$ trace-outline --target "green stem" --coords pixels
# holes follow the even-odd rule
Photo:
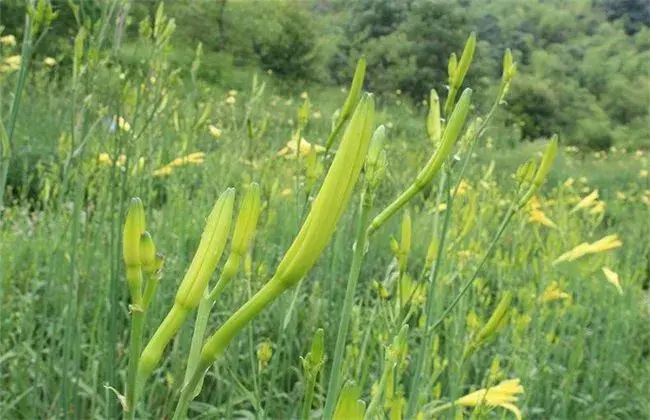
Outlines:
[[[433,418],[433,415],[437,413],[448,409],[453,407],[455,405],[452,403],[446,403],[435,408],[428,412],[426,413]]]
[[[311,411],[315,387],[316,383],[317,375],[315,375],[309,379],[305,393],[304,403],[302,408],[301,419],[303,420],[307,420],[311,419]]]
[[[141,308],[132,307],[132,319],[130,335],[129,358],[126,389],[127,395],[127,401],[125,411],[125,417],[130,420],[135,418],[137,395],[137,387],[136,383],[139,358],[142,346],[145,314]]]
[[[192,373],[197,367],[199,360],[201,347],[202,347],[211,309],[213,305],[214,301],[206,294],[201,300],[199,305],[193,333],[183,384],[188,382]],[[198,384],[193,396],[199,395],[202,382]]]
[[[281,294],[291,286],[276,277],[274,277],[261,289],[229,318],[206,342],[201,352],[198,365],[183,388],[173,418],[178,420],[184,417],[192,397],[192,392],[201,380],[210,366],[222,353],[235,336],[255,317]]]
[[[341,370],[343,360],[343,356],[350,320],[356,286],[359,278],[368,235],[366,231],[369,221],[370,212],[372,207],[372,201],[367,190],[365,187],[361,197],[360,212],[358,220],[355,245],[351,267],[349,274],[341,317],[338,330],[333,360],[328,387],[323,419],[329,420],[333,415],[338,397],[342,384],[343,376]]]
[[[392,371],[395,369],[395,362],[391,361],[387,363],[383,372],[377,389],[378,389],[377,393],[374,395],[365,413],[364,420],[371,420],[375,419],[374,414],[378,407],[390,373]]]

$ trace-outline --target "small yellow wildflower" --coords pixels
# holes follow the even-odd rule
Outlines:
[[[126,162],[127,158],[124,154],[120,154],[118,157],[118,159],[116,161],[116,165],[120,167],[124,166]]]
[[[518,420],[522,420],[521,412],[515,404],[518,398],[518,394],[524,394],[524,389],[519,379],[512,379],[503,381],[494,387],[480,389],[469,394],[455,401],[454,405],[473,407],[484,405],[495,407],[502,407],[514,413]]]
[[[118,127],[122,130],[126,132],[130,132],[131,127],[128,121],[127,121],[121,116],[114,116],[113,118],[117,123]]]
[[[166,165],[154,171],[153,174],[154,177],[161,177],[170,175],[172,173],[173,169],[170,165]]]
[[[648,178],[649,174],[649,171],[646,169],[641,169],[639,173],[639,178]]]
[[[288,159],[295,159],[298,146],[297,146],[297,140],[293,139],[286,143],[284,148],[277,152],[277,156],[283,156]],[[325,149],[324,147],[317,144],[313,144],[309,142],[303,138],[301,138],[299,148],[299,155],[302,157],[306,156],[310,153],[312,146],[317,153],[322,153]]]
[[[621,191],[617,191],[616,194],[618,200],[624,201],[626,199],[626,195],[625,193]]]
[[[208,127],[210,133],[213,137],[218,138],[222,135],[222,130],[217,127],[217,126],[210,124]]]
[[[236,102],[236,98],[233,96],[228,96],[225,101],[226,104],[230,105],[234,105]]]
[[[542,225],[546,226],[550,228],[557,228],[557,225],[550,219],[540,210],[532,210],[530,213],[529,221],[533,223],[538,223]]]
[[[572,209],[571,213],[578,211],[578,210],[590,207],[591,205],[595,203],[599,196],[599,192],[596,188],[593,192],[588,195],[580,200],[576,206]]]
[[[621,286],[620,283],[619,275],[608,267],[602,267],[602,270],[607,280],[608,281],[615,286],[620,294],[624,294]]]
[[[273,353],[271,343],[268,341],[264,341],[258,345],[257,350],[258,368],[261,372],[268,364],[271,358]]]
[[[319,119],[323,116],[322,115],[320,111],[316,111],[312,113],[312,117],[315,119]]]
[[[237,90],[231,89],[227,92],[228,96],[233,97],[237,96],[238,92]]]
[[[638,158],[643,156],[644,154],[645,153],[641,150],[636,150],[635,155]]]
[[[307,92],[306,91],[301,93],[300,98],[304,100],[308,99],[309,96]]]
[[[177,158],[170,162],[168,166],[175,167],[180,167],[189,164],[200,164],[204,163],[205,152],[194,152],[182,157]]]
[[[571,188],[572,187],[574,183],[574,179],[571,177],[565,181],[563,185],[567,188]]]
[[[22,57],[19,55],[15,55],[7,57],[3,60],[5,65],[10,69],[12,70],[16,70],[20,68],[22,61]]]
[[[459,184],[457,189],[453,192],[452,191],[452,195],[456,195],[461,196],[467,193],[467,191],[470,187],[468,183],[465,179],[462,179]]]
[[[0,37],[0,45],[11,47],[16,45],[16,39],[14,35],[10,34],[5,36]]]
[[[112,165],[113,162],[109,154],[107,153],[100,153],[98,157],[98,161],[100,164],[109,166]]]
[[[591,243],[583,242],[571,250],[563,254],[553,262],[554,265],[562,262],[573,261],[586,255],[591,254],[609,251],[621,247],[623,244],[618,235],[614,234],[613,235],[609,235],[595,242]]]
[[[561,290],[557,282],[553,281],[552,283],[547,286],[542,294],[541,299],[542,303],[546,303],[551,302],[556,300],[567,299],[571,299],[571,295]]]
[[[605,212],[605,202],[601,200],[600,200],[596,202],[596,203],[589,211],[590,214],[601,214]]]
[[[44,64],[49,67],[53,67],[57,65],[57,61],[54,58],[50,57],[46,57],[43,61]]]

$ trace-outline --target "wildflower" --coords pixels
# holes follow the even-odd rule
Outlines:
[[[103,165],[109,166],[113,164],[113,162],[109,154],[107,153],[100,153],[98,157],[98,162]]]
[[[22,57],[19,55],[14,55],[12,56],[6,57],[3,61],[3,67],[5,67],[10,71],[18,70],[20,67],[22,63]]]
[[[213,137],[218,138],[222,135],[222,130],[217,127],[214,125],[210,124],[208,127],[210,133]]]
[[[620,283],[619,275],[608,267],[602,267],[602,270],[607,280],[608,281],[615,286],[620,294],[624,294],[621,286]]]
[[[57,61],[54,58],[50,57],[46,57],[43,61],[44,64],[49,67],[53,67],[57,65]]]
[[[646,169],[641,169],[639,173],[639,178],[648,178],[649,174],[649,171]]]
[[[572,187],[574,183],[574,179],[571,177],[565,181],[563,185],[567,188],[571,188]]]
[[[228,96],[234,97],[237,96],[238,92],[238,91],[234,89],[231,89],[227,92]]]
[[[638,157],[642,157],[644,154],[645,153],[641,150],[636,150],[635,155],[638,159]]]
[[[111,127],[113,131],[117,125],[122,131],[129,132],[131,128],[129,122],[125,120],[122,116],[118,116],[116,115],[114,116],[113,117],[113,121]]]
[[[322,118],[322,115],[320,111],[316,111],[312,113],[312,117],[315,119],[319,119]]]
[[[264,341],[258,345],[256,354],[258,361],[258,370],[261,371],[267,366],[271,358],[273,353],[271,343],[268,341]]]
[[[587,208],[593,205],[597,200],[599,196],[599,192],[597,188],[588,195],[581,199],[578,203],[571,211],[571,213],[575,212],[581,209]]]
[[[225,101],[226,104],[230,105],[234,105],[236,102],[236,98],[233,96],[228,96]]]
[[[284,188],[280,193],[280,196],[285,197],[290,196],[292,193],[292,189],[288,188]]]
[[[605,209],[605,202],[601,200],[598,200],[595,205],[590,209],[589,213],[592,214],[600,214],[604,213]]]
[[[595,242],[591,243],[583,242],[571,250],[563,254],[553,262],[554,265],[561,262],[573,261],[586,255],[591,254],[609,251],[621,247],[623,244],[618,235],[614,234],[613,235],[609,235]]]
[[[462,195],[466,194],[467,191],[470,187],[468,183],[465,179],[462,179],[459,184],[457,188],[453,192],[452,190],[452,195],[462,196]]]
[[[617,191],[616,194],[618,200],[624,201],[626,199],[626,195],[625,193],[621,191]]]
[[[554,281],[546,287],[542,294],[541,299],[542,303],[546,303],[562,299],[571,299],[571,296],[567,293],[562,291],[559,287],[557,282]]]
[[[126,155],[122,154],[121,153],[118,157],[118,158],[116,161],[116,165],[119,167],[123,167],[126,163],[127,159]]]
[[[301,93],[300,98],[304,100],[307,100],[308,98],[309,97],[307,92],[306,91]]]
[[[557,228],[557,225],[540,210],[536,209],[530,212],[529,221],[533,223],[538,223],[542,225],[546,226],[550,228]]]
[[[11,47],[16,45],[16,39],[14,35],[11,34],[0,37],[0,45]]]
[[[173,167],[180,167],[189,164],[201,164],[204,162],[205,152],[194,152],[182,157],[177,158],[168,164]]]
[[[454,402],[454,405],[473,407],[484,405],[492,407],[502,407],[514,413],[518,420],[521,420],[521,412],[514,404],[517,400],[519,394],[524,394],[524,388],[520,384],[519,378],[503,381],[494,387],[486,389],[480,389],[460,398]]]
[[[170,166],[166,165],[166,166],[160,168],[154,171],[153,174],[154,177],[161,177],[170,175],[174,169]]]
[[[313,144],[309,142],[303,138],[301,138],[299,148],[299,155],[303,157],[308,155],[313,147],[316,153],[322,153],[325,149],[324,147],[317,144]],[[288,159],[295,159],[298,146],[297,146],[297,140],[293,139],[286,143],[284,148],[277,152],[277,156],[283,156]]]

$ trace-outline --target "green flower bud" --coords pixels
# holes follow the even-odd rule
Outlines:
[[[311,210],[297,236],[277,268],[275,278],[284,284],[292,285],[298,282],[317,261],[335,229],[338,221],[346,207],[366,156],[371,138],[371,132],[375,113],[373,96],[367,93],[359,104],[343,136],[342,142],[320,190],[313,202]]]
[[[228,188],[220,197],[214,206],[208,218],[199,246],[180,286],[176,295],[175,303],[185,308],[195,308],[198,304],[224,250],[231,226],[235,194],[234,188]]]
[[[501,329],[507,320],[509,310],[513,295],[511,291],[507,291],[502,298],[486,324],[479,332],[475,340],[476,345],[478,346],[492,339]]]
[[[510,70],[513,65],[513,59],[512,54],[510,49],[509,48],[504,52],[503,63],[502,78],[504,81],[508,80],[508,74]]]
[[[452,53],[449,60],[448,65],[448,75],[449,85],[453,87],[453,82],[455,75],[457,67],[457,57],[455,53]]]
[[[382,148],[386,138],[386,131],[384,125],[380,125],[375,131],[372,137],[365,164],[366,178],[371,186],[375,187],[383,174],[385,169],[385,152]]]
[[[143,203],[139,198],[136,197],[131,200],[127,213],[123,233],[123,256],[126,267],[136,266],[140,266],[140,238],[145,229],[145,217]]]
[[[236,222],[232,239],[231,252],[243,257],[246,253],[247,248],[251,241],[258,221],[261,210],[260,188],[258,184],[254,182],[250,184],[242,201]]]
[[[538,170],[533,181],[534,185],[541,186],[545,180],[554,162],[557,155],[558,149],[558,139],[557,135],[554,135],[547,146]]]
[[[354,75],[348,95],[341,112],[340,119],[345,120],[352,113],[359,102],[365,76],[366,68],[366,60],[365,56],[362,56],[357,63]]]
[[[472,32],[466,43],[462,54],[454,73],[453,81],[452,86],[459,88],[462,84],[472,61],[476,45],[476,34]]]
[[[153,240],[149,232],[145,231],[141,236],[140,241],[140,258],[142,266],[142,270],[148,273],[152,273],[156,271],[157,264],[156,253],[156,248]]]
[[[429,138],[435,146],[440,141],[441,131],[440,104],[439,98],[437,92],[431,88],[429,105],[430,107],[429,112],[427,118],[427,132]]]

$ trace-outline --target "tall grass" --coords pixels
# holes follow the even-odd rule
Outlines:
[[[461,410],[487,416],[487,407],[454,403],[468,393],[518,377],[525,391],[516,405],[530,418],[643,418],[650,409],[647,398],[650,315],[644,291],[648,284],[650,191],[647,151],[615,151],[590,157],[562,150],[546,184],[518,211],[509,211],[525,174],[514,177],[517,168],[540,150],[535,146],[510,150],[474,117],[494,112],[475,106],[449,159],[411,197],[377,228],[364,245],[367,224],[410,185],[441,143],[427,129],[425,112],[398,104],[394,96],[377,99],[375,125],[385,124],[385,174],[372,190],[372,205],[359,193],[369,194],[367,170],[322,255],[297,288],[280,295],[244,327],[206,373],[200,395],[189,405],[188,415],[200,418],[353,416],[405,418],[453,415]],[[210,335],[267,282],[302,225],[331,162],[328,152],[310,158],[316,148],[277,155],[297,133],[312,144],[326,146],[332,131],[331,117],[348,95],[337,90],[308,92],[308,99],[273,92],[268,76],[258,75],[248,91],[226,92],[197,80],[192,69],[174,69],[169,62],[174,24],[160,12],[140,26],[138,64],[123,62],[111,27],[120,2],[108,2],[99,26],[81,20],[70,77],[64,69],[34,60],[28,70],[1,74],[2,92],[24,83],[21,110],[13,117],[12,106],[3,100],[2,122],[14,124],[0,232],[0,418],[119,418],[120,400],[128,375],[131,303],[122,258],[122,231],[130,197],[139,196],[145,204],[147,227],[164,259],[162,275],[143,324],[145,344],[166,315],[200,241],[207,215],[221,192],[259,182],[262,209],[253,244],[205,320]],[[175,335],[140,393],[139,418],[159,418],[173,414],[187,375],[187,362],[197,325],[193,314]],[[553,264],[559,256],[584,242],[592,243],[609,234],[618,234],[623,247]],[[507,321],[484,340],[485,327],[505,294],[511,294]],[[603,266],[618,274],[622,292],[604,275]],[[596,188],[600,197],[581,207],[576,205]],[[198,49],[192,68],[202,65]],[[322,358],[317,354],[322,329]],[[450,83],[463,84],[450,74]]]

